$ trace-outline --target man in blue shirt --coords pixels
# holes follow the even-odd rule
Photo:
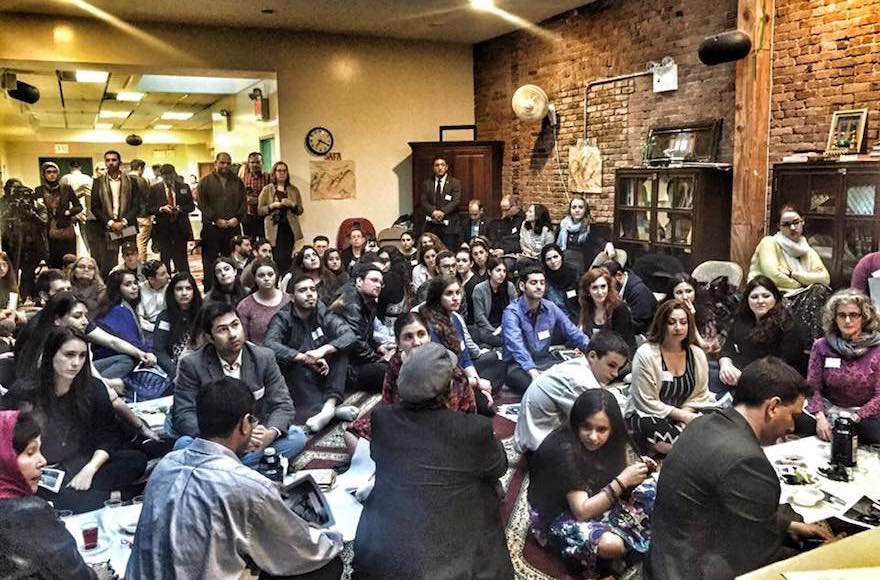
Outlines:
[[[546,281],[543,271],[536,266],[527,266],[521,270],[517,285],[522,296],[508,305],[502,314],[502,323],[505,357],[509,364],[506,383],[511,389],[521,393],[525,391],[533,379],[556,362],[551,358],[549,350],[553,334],[565,337],[565,342],[575,344],[582,352],[586,352],[590,339],[553,303],[543,298],[546,290]]]

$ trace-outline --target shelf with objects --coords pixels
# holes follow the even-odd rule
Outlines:
[[[780,163],[774,165],[771,204],[771,225],[778,223],[778,211],[783,204],[792,203],[802,211],[806,222],[804,232],[810,244],[820,256],[831,275],[832,287],[839,288],[848,286],[856,263],[864,255],[877,250],[880,243],[880,160],[874,161],[822,161],[803,163]]]

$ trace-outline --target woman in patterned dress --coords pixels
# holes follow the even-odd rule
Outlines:
[[[539,544],[561,554],[571,574],[579,578],[593,578],[600,559],[619,558],[629,551],[646,554],[650,542],[649,519],[656,495],[656,483],[648,477],[657,464],[647,456],[627,467],[627,433],[619,407],[613,395],[602,389],[588,389],[577,398],[570,413],[569,424],[560,426],[544,440],[529,461],[529,477],[528,500],[533,533]]]

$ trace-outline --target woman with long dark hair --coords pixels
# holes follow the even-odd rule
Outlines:
[[[311,245],[303,245],[295,255],[289,271],[282,278],[279,287],[292,295],[293,289],[289,283],[300,273],[309,276],[315,283],[319,299],[327,306],[332,300],[332,295],[338,287],[335,283],[335,277],[331,277],[315,247]]]
[[[619,558],[629,551],[645,554],[650,544],[649,519],[656,495],[656,484],[648,476],[657,464],[647,457],[627,466],[627,431],[617,402],[613,395],[604,389],[589,389],[576,398],[569,416],[569,422],[552,432],[529,459],[529,478],[528,501],[533,533],[541,545],[561,555],[571,567],[579,570],[578,578],[594,578],[598,561]]]
[[[338,289],[350,281],[350,277],[344,264],[339,250],[335,248],[328,248],[325,252],[322,261],[326,275],[325,278],[326,294],[331,303]],[[325,303],[329,306],[329,302]]]
[[[377,315],[380,321],[390,328],[394,325],[394,320],[407,309],[408,302],[409,276],[408,262],[396,247],[391,245],[381,246],[377,254],[383,273],[383,286],[378,299],[378,306]]]
[[[743,368],[755,360],[771,355],[781,358],[804,375],[807,369],[809,348],[811,343],[807,329],[797,321],[783,302],[783,296],[772,280],[766,276],[760,275],[752,279],[747,285],[735,317],[728,331],[726,340],[721,352],[719,376],[723,384],[734,389]]]
[[[502,325],[502,318],[503,312],[508,305],[516,299],[516,293],[513,283],[508,280],[507,266],[503,260],[490,256],[487,260],[487,279],[475,286],[472,297],[474,309],[474,335],[479,344],[493,348],[503,346]]]
[[[6,252],[0,251],[0,310],[5,309],[16,310],[19,302],[19,288],[17,276],[12,264],[11,260]]]
[[[264,217],[264,224],[266,237],[273,246],[273,258],[280,271],[287,271],[290,267],[294,246],[297,236],[302,237],[298,216],[303,213],[303,207],[299,190],[290,183],[289,169],[286,163],[282,161],[278,161],[273,165],[271,173],[271,182],[263,188],[259,195],[257,211],[259,215]]]
[[[432,245],[422,245],[418,252],[418,264],[411,270],[411,286],[413,290],[417,289],[430,279],[437,275],[436,264],[436,257],[439,251]]]
[[[547,245],[541,250],[540,259],[547,283],[545,297],[556,305],[576,324],[579,320],[580,307],[578,300],[578,272],[567,264],[568,255],[555,242]]]
[[[589,336],[603,329],[612,330],[622,337],[628,344],[633,353],[636,349],[636,345],[631,314],[627,305],[623,302],[609,273],[605,268],[592,268],[582,275],[578,284],[578,297],[580,308],[580,316],[579,325],[582,331]]]
[[[43,499],[35,496],[42,473],[47,462],[41,451],[41,426],[32,414],[15,411],[0,411],[0,523],[0,544],[3,548],[0,558],[0,573],[7,578],[63,578],[67,580],[94,580],[114,577],[105,568],[99,575],[86,564],[78,551],[76,542],[49,503]]]
[[[4,407],[35,411],[47,428],[43,435],[43,452],[48,462],[65,473],[62,486],[57,494],[42,488],[37,493],[42,497],[53,502],[56,509],[70,509],[77,513],[99,509],[107,499],[122,492],[132,492],[132,484],[144,474],[148,457],[138,451],[119,449],[122,434],[115,425],[113,408],[105,386],[91,374],[87,344],[81,333],[63,325],[52,330],[47,337],[41,359],[38,373],[15,383],[4,399]]]
[[[160,367],[169,377],[176,377],[177,362],[184,352],[194,332],[195,319],[202,305],[202,296],[194,277],[188,272],[178,272],[171,279],[166,289],[165,301],[166,309],[158,315],[152,345]]]
[[[633,357],[631,395],[626,415],[631,430],[638,435],[641,448],[650,445],[655,452],[666,454],[670,451],[674,442],[689,423],[698,416],[700,408],[709,401],[708,388],[708,363],[704,351],[697,345],[693,314],[684,302],[675,300],[666,302],[659,306],[644,344],[640,346]]]
[[[122,269],[110,273],[108,277],[107,295],[104,303],[100,306],[96,323],[100,328],[130,344],[138,350],[147,353],[152,353],[152,339],[146,336],[140,326],[137,315],[137,310],[140,294],[140,288],[135,275],[128,270]],[[122,378],[128,375],[138,362],[127,355],[102,346],[95,351],[95,365],[105,378]],[[152,364],[156,364],[155,357],[152,357]]]
[[[240,278],[240,273],[236,267],[235,263],[229,258],[220,256],[214,264],[212,273],[213,277],[213,284],[211,289],[204,297],[204,302],[215,301],[223,301],[236,306],[249,292],[243,285]]]
[[[538,259],[542,248],[548,244],[553,242],[554,238],[552,230],[552,223],[549,212],[545,206],[541,204],[532,204],[527,210],[520,232],[521,257],[528,258],[534,260]]]

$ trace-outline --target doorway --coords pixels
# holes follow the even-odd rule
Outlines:
[[[269,172],[274,164],[274,160],[273,155],[275,143],[275,137],[260,138],[260,152],[262,156],[263,164],[263,172]]]

